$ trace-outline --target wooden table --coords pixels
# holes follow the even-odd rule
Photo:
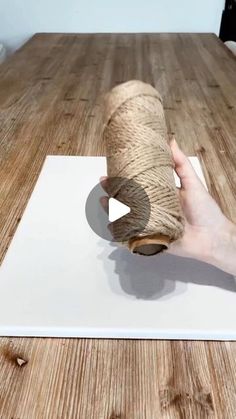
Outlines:
[[[141,79],[156,86],[163,96],[169,132],[175,132],[175,137],[187,154],[198,155],[201,159],[210,191],[228,217],[236,222],[236,60],[216,36],[209,34],[147,34],[113,35],[37,34],[0,67],[0,256],[2,260],[21,217],[47,154],[96,155],[104,152],[101,136],[102,122],[100,108],[102,94],[116,84],[131,79]],[[101,419],[217,418],[227,419],[236,417],[236,343],[224,342],[159,341],[19,338],[0,338],[0,419],[44,419],[48,418]]]

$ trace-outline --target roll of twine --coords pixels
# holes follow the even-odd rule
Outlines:
[[[137,80],[133,80],[117,86],[105,95],[104,108],[104,126],[103,135],[106,146],[108,182],[109,190],[109,195],[124,203],[134,210],[128,216],[120,218],[113,223],[113,232],[116,239],[126,244],[130,250],[143,254],[152,254],[157,253],[167,248],[169,243],[181,237],[184,227],[184,221],[174,179],[172,154],[168,142],[168,137],[161,97],[157,90],[150,85]],[[142,218],[146,216],[145,206],[146,204],[140,195],[140,188],[128,187],[129,179],[133,181],[144,189],[148,197],[150,208],[147,221]],[[139,231],[140,223],[146,227]],[[108,179],[117,179],[110,183]]]

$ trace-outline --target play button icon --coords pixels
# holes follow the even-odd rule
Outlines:
[[[136,181],[125,178],[110,178],[105,192],[100,183],[99,183],[91,190],[87,198],[85,207],[86,219],[91,229],[99,236],[104,239],[109,241],[122,242],[134,237],[140,234],[148,223],[150,214],[150,202],[144,187],[138,184]],[[103,200],[105,195],[106,209],[104,211],[104,205],[101,205],[101,200]]]
[[[116,199],[112,198],[109,198],[108,208],[108,212],[109,222],[113,222],[124,216],[129,213],[130,213],[131,209],[126,205]]]

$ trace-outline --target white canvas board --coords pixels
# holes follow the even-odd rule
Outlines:
[[[98,182],[100,176],[106,174],[106,163],[104,157],[82,157],[48,156],[14,237],[0,269],[0,336],[44,336],[67,337],[183,339],[236,339],[236,283],[233,277],[209,265],[192,260],[164,254],[148,257],[131,254],[127,249],[102,239],[93,232],[87,222],[85,215],[85,205],[88,194]],[[199,172],[201,168],[195,157],[192,162]]]

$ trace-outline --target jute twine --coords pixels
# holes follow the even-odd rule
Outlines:
[[[104,108],[104,127],[103,134],[106,146],[108,177],[120,179],[120,184],[112,186],[113,190],[109,190],[109,195],[123,202],[125,197],[125,203],[131,207],[135,204],[135,211],[132,218],[132,210],[126,223],[122,218],[115,223],[119,241],[126,243],[131,250],[137,250],[142,245],[156,244],[161,245],[150,253],[156,253],[168,247],[169,243],[181,237],[184,226],[184,222],[173,174],[173,162],[168,140],[167,131],[161,97],[157,90],[150,85],[139,81],[133,80],[117,86],[105,95]],[[132,179],[146,191],[150,205],[149,219],[145,221],[145,228],[135,236],[135,231],[139,230],[137,225],[145,216],[144,203],[140,201],[136,191],[132,188],[125,188],[125,179]],[[145,254],[147,252],[139,251]]]

